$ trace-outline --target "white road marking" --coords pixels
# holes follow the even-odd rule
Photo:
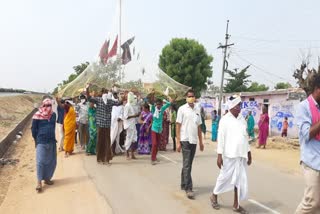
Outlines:
[[[177,164],[179,163],[173,160],[168,157],[161,154],[159,154],[160,156],[168,160],[173,163]]]
[[[248,201],[266,210],[267,210],[271,213],[276,214],[280,214],[280,213],[262,204],[252,199],[248,199]]]

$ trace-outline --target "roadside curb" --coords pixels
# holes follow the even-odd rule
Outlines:
[[[0,142],[0,158],[3,157],[6,152],[12,144],[15,139],[16,139],[16,135],[20,132],[18,131],[22,131],[28,122],[29,122],[33,115],[37,110],[36,108],[30,112],[13,130]]]

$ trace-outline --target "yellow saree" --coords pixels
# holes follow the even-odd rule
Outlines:
[[[65,152],[73,152],[74,148],[75,141],[76,127],[76,115],[75,111],[73,107],[70,107],[68,113],[66,113],[64,120],[64,148]]]

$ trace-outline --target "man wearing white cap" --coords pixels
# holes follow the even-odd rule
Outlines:
[[[229,98],[228,103],[229,111],[221,120],[219,125],[217,153],[218,153],[217,164],[220,169],[220,173],[217,179],[213,193],[210,199],[213,209],[218,209],[221,207],[218,203],[218,194],[234,190],[234,198],[233,211],[241,213],[248,213],[245,209],[240,206],[239,201],[247,198],[248,189],[246,167],[252,163],[251,155],[246,128],[246,123],[244,119],[240,114],[241,108],[241,97],[237,95],[234,95]]]

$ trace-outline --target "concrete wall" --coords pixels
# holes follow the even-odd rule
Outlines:
[[[18,133],[18,132],[23,130],[28,122],[29,122],[33,115],[37,110],[38,109],[34,109],[31,113],[24,118],[6,137],[0,143],[0,158],[3,157],[3,156],[11,145],[16,138],[16,136]]]
[[[255,120],[256,128],[261,114],[263,105],[268,105],[268,109],[270,121],[270,136],[280,136],[281,132],[283,117],[288,115],[289,124],[288,137],[293,138],[298,138],[298,131],[295,118],[296,112],[296,108],[300,101],[298,100],[287,100],[289,94],[285,93],[280,94],[259,95],[251,96],[242,96],[243,101],[241,114],[245,117],[248,113],[248,111],[252,111]],[[200,101],[205,110],[207,115],[211,118],[210,115],[212,110],[218,108],[218,101],[214,98],[201,98]],[[222,111],[224,114],[225,108],[225,104],[222,104]],[[249,101],[250,98],[254,98],[254,101]],[[269,102],[265,102],[267,98]]]

